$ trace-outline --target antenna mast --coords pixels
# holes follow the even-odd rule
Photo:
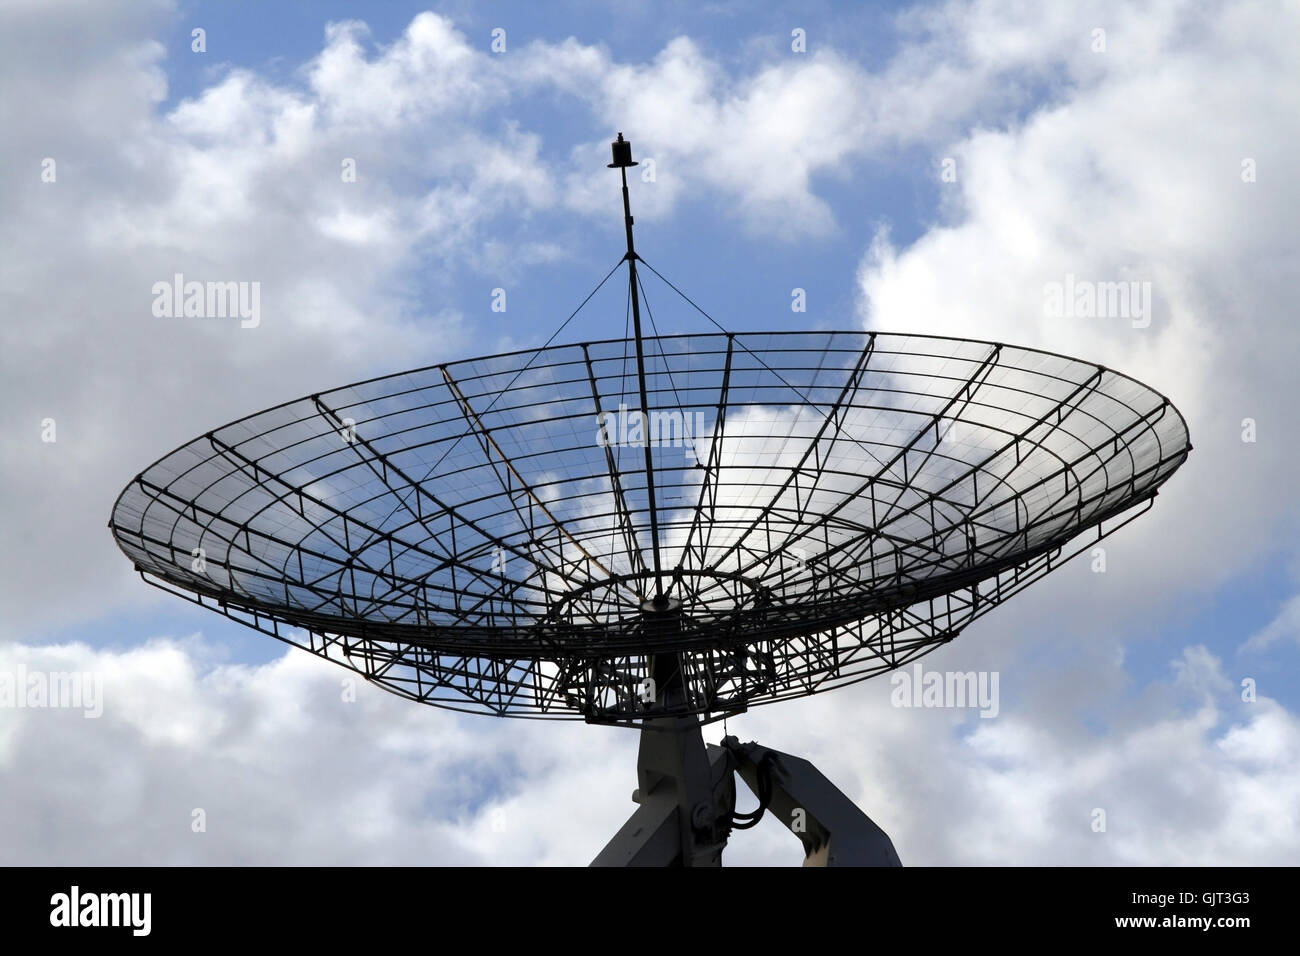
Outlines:
[[[626,169],[638,165],[632,158],[630,142],[619,131],[616,141],[611,142],[612,162],[606,168],[619,168],[622,181],[622,196],[624,209],[627,250],[625,257],[628,267],[641,410],[643,417],[643,432],[646,436],[644,454],[655,582],[655,594],[650,609],[663,610],[669,605],[663,587],[655,485],[651,444],[649,440],[649,412],[636,265],[638,257],[634,249],[633,230],[634,219],[631,214]]]

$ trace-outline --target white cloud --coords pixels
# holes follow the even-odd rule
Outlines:
[[[361,377],[378,366],[399,368],[444,356],[470,341],[460,316],[429,295],[457,271],[509,263],[502,244],[521,244],[523,262],[555,254],[527,230],[484,233],[484,223],[554,202],[536,135],[506,124],[494,134],[479,127],[479,112],[500,93],[490,64],[437,16],[419,16],[397,42],[366,57],[360,50],[364,30],[346,23],[329,30],[324,51],[304,69],[302,83],[280,84],[245,69],[226,70],[198,94],[165,113],[164,48],[154,40],[172,15],[164,4],[88,14],[76,3],[0,10],[0,52],[16,82],[5,86],[7,149],[0,168],[8,188],[0,196],[6,269],[0,280],[0,356],[7,426],[0,440],[0,496],[6,503],[6,546],[0,558],[5,637],[85,619],[108,607],[147,600],[103,528],[116,492],[146,463],[195,434],[264,406]],[[255,330],[240,330],[236,321],[160,319],[151,314],[153,284],[179,273],[188,279],[260,282],[262,321]],[[58,443],[41,443],[41,422],[55,419]],[[55,160],[56,182],[41,181],[43,157]],[[356,160],[356,183],[343,182],[343,161]]]
[[[937,225],[906,249],[897,249],[882,232],[862,264],[860,283],[864,316],[870,328],[986,338],[1076,355],[1131,375],[1169,396],[1188,419],[1194,452],[1148,516],[1113,540],[1132,572],[1116,576],[1104,614],[1116,616],[1193,591],[1212,589],[1285,543],[1296,518],[1294,497],[1282,491],[1300,465],[1299,449],[1278,417],[1295,388],[1289,356],[1300,352],[1300,333],[1290,317],[1291,291],[1300,275],[1300,255],[1287,211],[1300,204],[1298,181],[1283,172],[1300,162],[1300,137],[1280,135],[1278,122],[1300,112],[1300,74],[1285,42],[1296,13],[1259,4],[1206,9],[1192,5],[1110,6],[1089,13],[1109,27],[1107,52],[1095,55],[1079,45],[1077,29],[1062,32],[1052,9],[981,3],[963,15],[963,29],[976,31],[959,45],[1034,43],[1032,76],[1059,67],[1067,70],[1048,104],[1002,129],[976,129],[939,149],[957,158],[957,183],[948,184],[947,224]],[[1045,285],[1071,276],[1086,281],[1150,281],[1155,315],[1146,329],[1125,318],[1059,318],[1045,308]],[[1257,183],[1242,182],[1242,158],[1254,158],[1261,173]],[[1259,442],[1242,442],[1242,420],[1259,420]],[[1012,16],[1021,24],[1009,34],[1002,31]]]
[[[987,721],[968,711],[891,709],[885,682],[772,709],[766,707],[745,718],[745,733],[779,749],[797,732],[804,756],[812,760],[889,833],[905,865],[1191,865],[1286,864],[1300,852],[1300,828],[1290,811],[1300,793],[1295,752],[1300,743],[1300,720],[1270,699],[1242,705],[1216,658],[1195,646],[1172,664],[1172,679],[1147,688],[1151,706],[1122,712],[1115,707],[1123,689],[1102,690],[1124,674],[1113,659],[1071,669],[1070,680],[1094,685],[1089,705],[1110,711],[1103,733],[1087,730],[1073,714],[1062,721],[1059,702],[1049,697],[1026,701],[1020,697],[1027,686],[1052,679],[1050,668],[1034,669],[1022,661],[1002,670],[1003,712]],[[779,841],[761,856],[752,853],[741,834],[733,840],[732,862],[791,862]],[[963,665],[944,652],[925,659],[927,669]],[[1105,810],[1106,831],[1093,831],[1095,809]]]
[[[159,640],[120,653],[72,645],[38,647],[11,645],[0,651],[0,672],[69,670],[102,675],[105,711],[97,720],[64,710],[0,709],[0,773],[10,781],[0,834],[5,862],[67,864],[281,863],[414,864],[448,863],[585,864],[635,808],[627,798],[635,782],[636,734],[614,728],[468,717],[415,705],[361,684],[355,702],[344,701],[345,671],[295,651],[263,666],[208,665],[203,643]],[[810,758],[889,833],[905,863],[1283,864],[1300,852],[1300,829],[1288,810],[1300,797],[1300,722],[1268,698],[1242,706],[1212,655],[1193,647],[1177,663],[1165,690],[1173,703],[1115,723],[1099,737],[1075,727],[1052,729],[1023,707],[988,721],[964,712],[893,709],[885,682],[756,712],[731,722],[731,732]],[[798,864],[798,842],[771,820],[758,830],[734,833],[726,858],[732,864]],[[1092,831],[1093,809],[1106,810],[1106,832]],[[195,808],[206,812],[207,832],[190,829]]]
[[[76,710],[0,708],[0,775],[6,780],[0,855],[5,861],[71,865],[274,862],[289,864],[583,862],[621,822],[629,789],[606,768],[635,762],[635,737],[617,730],[512,722],[506,734],[499,723],[419,707],[370,687],[348,672],[295,651],[263,666],[207,665],[203,643],[156,640],[126,651],[97,651],[82,645],[0,647],[0,673],[70,671],[98,674],[103,681],[103,716],[89,720]],[[195,808],[206,813],[206,833],[191,829]],[[344,701],[343,680],[358,683],[355,702]],[[501,830],[494,829],[497,807],[505,808]]]
[[[1281,641],[1289,639],[1300,644],[1300,595],[1289,599],[1279,610],[1276,615],[1266,626],[1250,636],[1242,647],[1242,651],[1262,651]]]

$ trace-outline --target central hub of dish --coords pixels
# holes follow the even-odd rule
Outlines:
[[[661,595],[641,601],[641,610],[647,614],[672,614],[681,610],[682,605],[680,600],[666,595]]]
[[[768,603],[768,591],[757,581],[734,573],[677,569],[666,573],[657,582],[652,572],[616,576],[592,582],[562,595],[553,604],[548,615],[552,622],[585,630],[600,631],[605,639],[644,634],[649,631],[674,633],[674,640],[692,643],[692,634],[697,634],[702,645],[714,642],[700,625],[742,614],[751,613]]]

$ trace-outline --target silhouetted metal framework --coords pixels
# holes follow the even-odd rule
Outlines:
[[[933,650],[1002,601],[1145,510],[1190,449],[1185,421],[1165,397],[1120,373],[1060,355],[989,342],[857,331],[632,337],[545,348],[431,366],[323,392],[236,421],[192,441],[147,468],[120,494],[110,524],[118,543],[146,580],[351,669],[394,693],[437,706],[495,714],[634,724],[648,715],[694,714],[707,719],[869,678]],[[682,691],[651,706],[648,680],[673,680]]]

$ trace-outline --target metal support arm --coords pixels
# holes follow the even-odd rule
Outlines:
[[[767,748],[753,742],[741,745],[735,737],[726,737],[722,745],[733,758],[736,771],[761,800],[766,796],[766,808],[801,840],[805,850],[805,866],[902,866],[901,862],[887,834],[807,760]]]
[[[638,808],[592,862],[592,866],[718,866],[733,827],[752,826],[764,812],[770,812],[799,838],[805,850],[804,866],[902,866],[889,836],[808,761],[751,742],[741,745],[735,737],[725,737],[722,746],[704,745],[698,721],[689,717],[648,719],[642,727],[638,766],[639,787],[632,797]],[[735,773],[739,775],[761,800],[758,813],[735,815]]]

